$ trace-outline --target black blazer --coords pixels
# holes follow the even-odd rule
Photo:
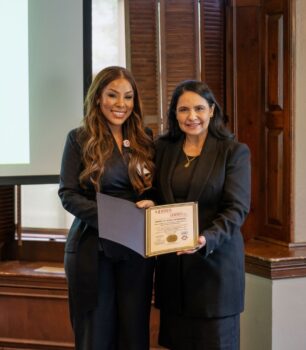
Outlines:
[[[96,192],[93,186],[88,182],[86,190],[80,186],[79,175],[83,169],[82,156],[82,142],[79,137],[78,129],[71,130],[67,137],[63,153],[60,177],[59,194],[64,208],[76,217],[69,231],[65,247],[65,269],[69,284],[69,296],[70,306],[76,314],[85,312],[95,307],[97,302],[98,282],[98,255],[99,245],[100,243],[106,256],[114,260],[126,260],[136,253],[128,248],[114,242],[106,240],[99,240],[98,233],[98,221],[96,197]],[[112,157],[109,161],[111,165],[105,167],[105,175],[102,179],[108,178],[108,182],[102,182],[103,192],[115,196],[135,202],[146,197],[147,193],[139,196],[131,186],[128,177],[127,168],[123,161],[120,153],[118,149],[115,145]],[[75,258],[71,259],[72,254]]]
[[[240,229],[249,210],[250,202],[250,154],[247,146],[232,140],[219,140],[209,134],[206,140],[194,172],[186,201],[197,201],[199,212],[199,226],[200,234],[206,237],[206,246],[196,253],[191,255],[183,255],[169,254],[158,257],[156,276],[156,305],[168,311],[194,317],[222,317],[239,313],[244,309],[244,252],[243,239]],[[158,193],[159,202],[163,204],[176,202],[171,187],[172,175],[183,145],[183,138],[176,142],[172,142],[166,139],[159,139],[156,144],[157,153],[156,158],[156,185]]]

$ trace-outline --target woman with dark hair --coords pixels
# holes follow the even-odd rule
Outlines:
[[[239,349],[240,314],[244,307],[244,246],[240,228],[244,221],[249,210],[250,202],[250,156],[248,146],[235,141],[233,136],[226,127],[221,109],[211,91],[206,84],[200,81],[184,81],[176,87],[173,93],[168,113],[168,132],[156,141],[156,183],[159,204],[187,202],[198,202],[199,237],[197,249],[158,256],[157,262],[155,303],[160,310],[160,323],[159,344],[173,350],[195,350],[220,349],[235,350]]]
[[[64,150],[61,169],[59,195],[65,209],[76,217],[69,232],[65,248],[65,268],[69,290],[70,315],[75,335],[75,348],[85,350],[142,350],[149,349],[149,323],[154,259],[146,259],[124,246],[98,237],[98,226],[96,193],[100,192],[134,202],[139,207],[144,208],[154,205],[148,198],[148,191],[151,187],[152,183],[154,149],[151,135],[147,134],[143,126],[140,98],[134,79],[129,71],[121,67],[108,67],[99,72],[91,84],[85,100],[85,114],[82,127],[73,130],[68,134]]]

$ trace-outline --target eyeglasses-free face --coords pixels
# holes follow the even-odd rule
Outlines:
[[[192,136],[192,135],[196,136],[207,133],[208,127],[210,120],[213,116],[214,106],[210,107],[208,103],[205,98],[194,92],[186,91],[179,97],[176,110],[176,116],[179,126],[182,131],[188,135]]]
[[[133,89],[129,81],[123,78],[119,78],[114,80],[107,85],[102,92],[99,100],[98,100],[101,110],[107,121],[111,129],[114,128],[121,128],[124,122],[128,119],[132,112],[134,107],[134,94]]]

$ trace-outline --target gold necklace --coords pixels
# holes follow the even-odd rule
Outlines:
[[[188,168],[190,166],[191,162],[195,160],[200,154],[200,151],[198,155],[194,156],[188,156],[185,151],[184,149],[186,145],[186,138],[184,141],[183,148],[183,152],[185,156],[187,161],[184,165],[185,168]]]
[[[189,157],[184,151],[185,156],[187,161],[184,165],[185,168],[188,168],[193,160],[195,160],[198,156]]]

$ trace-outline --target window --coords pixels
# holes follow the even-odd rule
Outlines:
[[[124,0],[92,0],[92,68],[92,74],[94,75],[103,68],[110,65],[118,65],[125,66],[126,62],[125,33]],[[58,184],[47,184],[45,185],[25,185],[21,186],[21,222],[23,238],[27,238],[32,239],[34,235],[47,233],[48,235],[55,234],[60,236],[68,230],[74,217],[68,213],[63,209],[57,194]]]
[[[112,65],[126,66],[125,29],[124,0],[92,0],[92,71],[93,75],[105,67]]]

